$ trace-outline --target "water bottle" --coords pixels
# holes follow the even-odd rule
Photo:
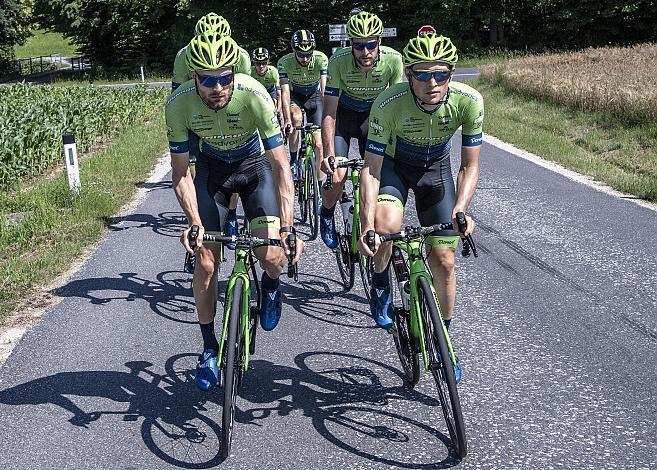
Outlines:
[[[399,290],[403,307],[405,311],[410,311],[410,285],[408,279],[403,281],[399,282]]]
[[[340,202],[346,233],[347,234],[351,233],[352,229],[353,211],[354,213],[353,206],[353,201],[343,193],[343,196]]]

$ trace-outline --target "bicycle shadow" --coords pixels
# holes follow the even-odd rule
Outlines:
[[[266,360],[253,360],[254,371],[246,375],[238,396],[251,403],[264,405],[256,408],[244,409],[236,408],[235,422],[259,426],[259,422],[273,415],[286,416],[296,411],[311,419],[314,428],[323,437],[337,447],[376,463],[405,468],[449,468],[459,463],[458,458],[451,448],[449,438],[426,424],[400,414],[382,409],[396,401],[406,401],[436,408],[436,413],[441,414],[439,402],[435,399],[403,385],[401,372],[381,362],[346,353],[314,351],[297,355],[295,359],[296,368],[278,365]],[[408,428],[415,428],[415,433],[422,432],[442,442],[447,450],[447,457],[441,461],[425,463],[411,462],[398,457],[381,455],[358,447],[367,440],[377,442],[369,447],[385,449],[388,442],[404,443],[411,440]],[[310,365],[312,357],[324,356],[334,363],[336,357],[345,362],[356,362],[356,364],[333,367],[317,371]],[[386,386],[374,368],[385,371],[401,381],[399,385]],[[334,427],[351,437],[350,441],[334,432]],[[367,363],[369,367],[357,363]]]
[[[221,427],[204,414],[210,403],[217,405],[216,394],[202,392],[196,389],[192,378],[187,372],[196,360],[196,354],[179,354],[169,358],[165,365],[166,374],[159,374],[151,370],[152,363],[145,361],[131,361],[124,363],[130,372],[110,371],[96,371],[62,372],[40,378],[0,391],[0,404],[11,405],[34,405],[53,404],[70,413],[69,423],[74,426],[91,430],[103,416],[119,415],[126,422],[135,422],[142,418],[141,436],[150,451],[165,462],[184,468],[211,468],[222,462],[220,450]],[[76,402],[76,396],[82,402],[88,402],[84,397],[90,397],[109,400],[117,404],[125,404],[128,408],[121,410],[83,410]],[[184,366],[176,365],[181,359]]]
[[[155,216],[145,213],[139,214],[135,213],[124,216],[110,217],[102,217],[106,227],[112,231],[121,231],[138,228],[150,228],[154,233],[169,237],[179,237],[181,232],[187,227],[187,221],[185,215],[179,212],[162,212]]]
[[[118,274],[119,277],[103,277],[79,279],[71,281],[61,287],[54,289],[53,293],[61,297],[77,297],[88,299],[90,303],[97,305],[107,304],[113,301],[123,300],[129,302],[140,300],[146,301],[153,312],[163,317],[176,322],[192,324],[197,323],[197,319],[194,301],[191,289],[191,280],[188,274],[177,271],[165,271],[158,273],[156,280],[145,279],[132,272]]]

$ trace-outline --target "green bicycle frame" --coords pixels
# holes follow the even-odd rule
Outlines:
[[[221,363],[229,323],[230,309],[235,291],[235,283],[240,277],[243,281],[242,293],[241,318],[242,337],[246,346],[244,349],[244,362],[243,369],[247,371],[250,354],[248,346],[251,341],[249,324],[251,287],[249,273],[249,269],[251,265],[251,249],[239,248],[239,244],[235,251],[235,263],[228,284],[226,292],[224,320],[220,345],[218,362]]]
[[[409,265],[410,301],[409,299],[410,311],[410,321],[411,319],[410,332],[411,336],[419,339],[423,359],[425,366],[425,370],[429,370],[429,362],[424,340],[425,338],[424,324],[421,318],[420,298],[418,290],[419,278],[423,277],[427,280],[440,314],[441,323],[449,349],[450,355],[454,364],[456,363],[456,359],[451,342],[450,338],[444,323],[442,311],[434,289],[432,277],[428,272],[421,251],[422,242],[418,241],[393,241],[394,245],[408,254]]]
[[[318,184],[316,179],[311,182],[308,176],[308,168],[312,165],[314,169],[315,161],[313,155],[313,143],[312,132],[306,132],[304,136],[305,144],[304,167],[304,186],[305,194],[307,195],[311,194],[310,191],[310,185],[313,184],[315,185],[315,190],[314,194],[319,195],[319,189]]]

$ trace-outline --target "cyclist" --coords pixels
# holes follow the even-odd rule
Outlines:
[[[199,35],[205,32],[210,32],[215,31],[222,35],[231,35],[231,29],[227,20],[214,12],[210,12],[199,19],[196,24],[195,29],[195,35]],[[174,63],[172,82],[172,92],[176,90],[182,83],[192,79],[191,73],[187,66],[186,57],[187,45],[177,53]],[[230,202],[228,215],[226,222],[225,233],[229,236],[237,234],[237,196],[233,196]],[[238,73],[250,74],[251,70],[251,65],[248,52],[240,47],[238,47],[239,53],[239,60],[234,70]],[[190,159],[192,178],[195,176],[195,163],[199,144],[198,137],[192,133],[190,141]],[[192,256],[189,258],[191,266],[185,267],[189,272],[193,271],[193,266],[196,259]],[[234,244],[227,244],[228,249],[234,249]]]
[[[203,230],[219,231],[226,217],[228,201],[232,193],[239,193],[253,234],[260,237],[281,238],[288,253],[287,236],[292,232],[294,191],[284,145],[274,107],[264,87],[252,78],[233,71],[239,56],[238,47],[234,40],[215,31],[196,36],[188,45],[186,59],[193,78],[179,87],[168,99],[165,113],[171,155],[173,188],[190,225],[181,235],[181,242],[187,251],[192,252],[187,238],[192,225],[200,226],[197,253],[198,259],[193,281],[193,289],[204,345],[199,361],[196,382],[199,389],[208,390],[217,385],[218,375],[217,360],[218,342],[214,333],[215,285],[219,262],[219,247],[202,245]],[[278,278],[285,263],[285,254],[281,248],[269,246],[256,248],[254,252],[264,271],[262,275],[263,299],[260,321],[264,330],[273,330],[281,316],[281,295]],[[196,177],[193,181],[188,170],[189,131],[197,134],[201,141]],[[295,263],[301,254],[303,242],[299,240]]]
[[[333,189],[323,191],[320,212],[320,230],[323,241],[331,249],[335,248],[338,242],[333,221],[335,205],[342,193],[347,173],[346,168],[333,172],[329,165],[329,156],[347,156],[351,139],[357,138],[360,156],[364,155],[368,129],[368,120],[370,109],[375,98],[389,86],[401,82],[403,74],[402,56],[395,50],[380,44],[383,27],[382,22],[377,15],[364,11],[360,11],[350,16],[347,25],[347,34],[351,41],[351,47],[337,51],[330,59],[328,67],[328,78],[324,98],[322,126],[322,139],[325,158],[322,163],[322,170],[328,174],[333,174]]]
[[[215,31],[221,35],[231,35],[231,27],[226,19],[216,13],[210,12],[199,19],[196,24],[195,29],[195,35],[199,35],[205,32]],[[172,92],[183,83],[191,79],[192,77],[191,73],[187,67],[186,60],[186,55],[187,45],[177,53],[174,63],[172,82]],[[251,74],[251,62],[248,52],[242,48],[238,46],[239,54],[239,60],[234,69],[238,73]]]
[[[259,82],[266,88],[275,104],[277,110],[277,114],[282,115],[281,89],[278,70],[273,66],[268,64],[269,58],[269,51],[265,48],[260,47],[253,50],[252,55],[252,67],[251,76]]]
[[[290,161],[294,180],[298,179],[296,163],[299,149],[298,132],[292,131],[291,126],[303,125],[301,109],[305,111],[308,122],[317,125],[321,125],[322,107],[322,97],[325,90],[328,59],[324,53],[315,49],[316,45],[314,35],[309,30],[298,30],[292,35],[291,42],[292,52],[282,57],[277,63],[280,76],[282,99],[282,105],[285,133],[289,135]],[[317,132],[313,137],[315,153],[318,167],[322,159],[322,149],[321,136]]]
[[[458,58],[457,49],[449,38],[431,33],[424,33],[410,40],[403,51],[403,61],[408,82],[395,85],[382,92],[374,102],[369,119],[369,130],[364,167],[361,176],[361,221],[365,236],[358,242],[361,252],[374,257],[374,268],[371,310],[377,325],[388,329],[393,323],[388,269],[391,247],[389,242],[379,247],[379,238],[375,236],[377,249],[372,254],[365,240],[366,232],[373,229],[380,234],[400,231],[403,212],[409,189],[413,189],[420,225],[425,226],[452,220],[455,230],[440,232],[427,240],[427,255],[445,324],[449,327],[455,303],[456,281],[454,266],[454,252],[459,240],[455,213],[467,211],[477,187],[484,112],[482,95],[468,85],[451,81]],[[456,130],[462,126],[461,162],[455,191],[450,165],[451,139]],[[467,216],[467,235],[475,228],[472,219]],[[461,378],[459,364],[456,377]]]

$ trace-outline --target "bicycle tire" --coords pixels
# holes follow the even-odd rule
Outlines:
[[[374,268],[373,265],[373,258],[358,253],[357,258],[361,280],[363,285],[364,290],[366,299],[369,305],[371,301],[371,295],[370,290],[372,283],[372,277]]]
[[[295,183],[297,187],[298,195],[298,200],[300,212],[300,221],[303,225],[308,221],[308,217],[307,198],[305,181],[306,177],[305,172],[305,165],[298,163],[303,159],[299,156],[296,163],[297,169],[298,181]]]
[[[238,383],[240,374],[241,360],[240,354],[242,350],[241,337],[239,330],[243,289],[243,280],[238,277],[233,286],[233,295],[229,313],[227,337],[225,341],[223,372],[223,388],[224,395],[222,415],[222,445],[221,450],[223,458],[227,458],[230,453]]]
[[[312,157],[306,160],[306,168],[304,173],[306,179],[305,184],[307,187],[307,191],[303,190],[306,194],[307,218],[310,229],[310,234],[309,241],[315,240],[318,236],[319,228],[318,203],[318,183],[316,173],[314,156],[310,156]]]
[[[428,281],[425,277],[421,276],[418,282],[418,290],[419,302],[425,327],[425,340],[429,357],[430,368],[439,393],[439,399],[452,444],[457,455],[462,459],[467,455],[467,441],[465,433],[465,428],[453,365],[446,338],[443,329],[436,301]]]
[[[351,241],[351,234],[345,234],[345,227],[343,218],[339,207],[336,207],[334,218],[335,229],[338,236],[338,246],[333,250],[336,258],[344,290],[349,291],[353,288],[355,277],[355,267],[352,256],[350,247]]]
[[[390,267],[389,275],[391,287],[391,299],[394,312],[394,316],[395,328],[393,332],[393,338],[404,376],[407,385],[412,388],[418,383],[420,375],[419,353],[413,346],[413,340],[410,333],[410,312],[404,308],[401,299],[401,292],[398,292],[399,288],[399,284],[394,273],[394,269]]]

